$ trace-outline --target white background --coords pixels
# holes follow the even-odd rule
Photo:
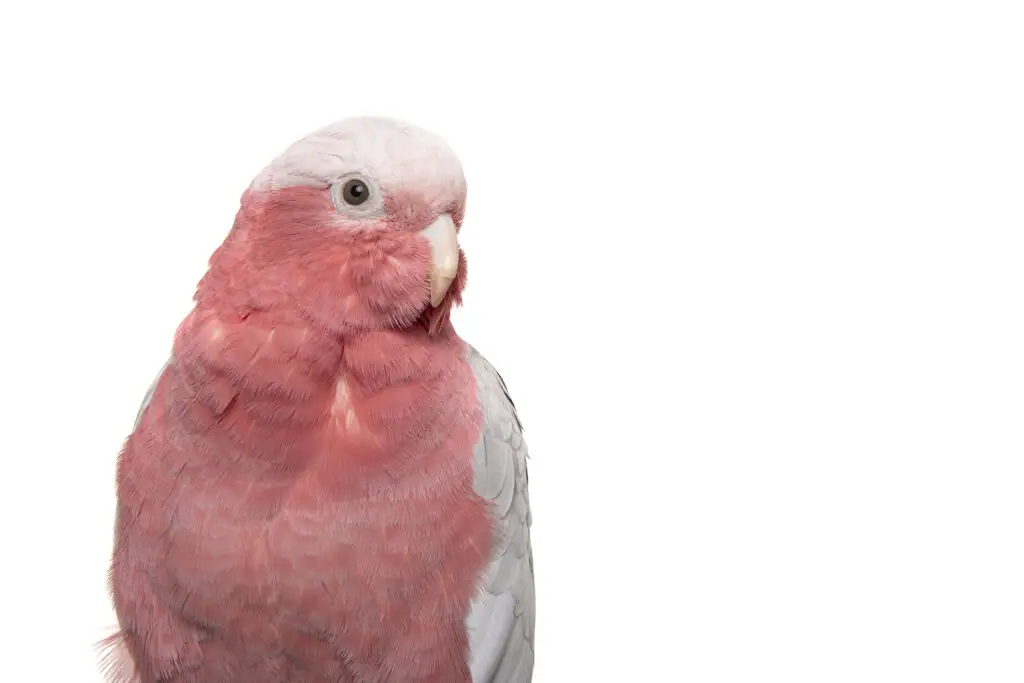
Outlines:
[[[0,120],[3,433],[0,679],[14,683],[99,681],[92,644],[115,626],[104,583],[111,543],[114,459],[211,253],[227,233],[244,187],[273,155],[312,129],[349,115],[382,114],[408,119],[445,136],[463,159],[471,190],[464,239],[471,279],[457,328],[499,367],[520,407],[530,445],[538,597],[537,683],[612,681],[1000,682],[1024,680],[1024,263],[1024,16],[1017,2],[407,3],[368,1],[320,3],[5,3],[0,20]]]

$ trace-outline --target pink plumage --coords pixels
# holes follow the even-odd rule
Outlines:
[[[341,160],[336,169],[301,144],[274,163],[245,194],[233,228],[197,288],[194,308],[176,331],[171,361],[161,375],[119,459],[117,533],[110,580],[121,632],[109,640],[110,680],[116,683],[325,683],[375,681],[470,683],[468,616],[501,539],[491,503],[475,491],[474,449],[482,440],[486,417],[465,344],[455,333],[447,316],[465,284],[465,259],[459,251],[457,273],[440,306],[429,306],[432,248],[421,230],[444,213],[461,227],[466,185],[434,138],[396,122],[367,118],[328,131],[324,144]],[[354,169],[379,196],[376,212],[363,214],[332,199],[332,187]],[[363,150],[360,138],[385,137],[383,149]]]

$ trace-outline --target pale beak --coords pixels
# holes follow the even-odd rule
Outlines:
[[[431,250],[431,263],[429,272],[430,302],[432,307],[437,307],[443,300],[457,274],[459,261],[459,248],[455,225],[449,214],[445,213],[441,215],[428,226],[420,232],[429,242]]]

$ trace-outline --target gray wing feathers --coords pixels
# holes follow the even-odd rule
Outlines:
[[[138,410],[133,429],[137,429],[144,413],[151,400],[159,382],[167,368],[171,364],[172,360],[168,358],[147,391]]]
[[[500,376],[476,350],[469,347],[468,360],[476,376],[479,398],[484,414],[484,425],[480,440],[474,449],[475,491],[490,503],[499,533],[492,555],[492,561],[467,618],[471,652],[470,663],[474,683],[529,683],[532,679],[534,657],[535,592],[529,529],[531,521],[528,496],[527,449],[514,405]]]

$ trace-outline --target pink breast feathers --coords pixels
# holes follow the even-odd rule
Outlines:
[[[367,332],[342,338],[260,314],[233,319],[220,312],[198,309],[180,326],[175,345],[175,364],[164,378],[140,428],[127,445],[120,475],[142,499],[158,498],[167,503],[159,516],[148,515],[121,547],[152,566],[155,593],[173,619],[205,625],[209,632],[201,646],[209,670],[244,670],[276,651],[283,673],[291,660],[323,668],[334,657],[353,674],[371,679],[387,670],[436,670],[444,681],[470,681],[465,659],[468,643],[463,622],[492,548],[492,525],[486,503],[473,492],[472,449],[482,425],[472,371],[464,359],[466,349],[454,333],[430,334],[427,329]],[[245,646],[228,635],[248,633]]]

